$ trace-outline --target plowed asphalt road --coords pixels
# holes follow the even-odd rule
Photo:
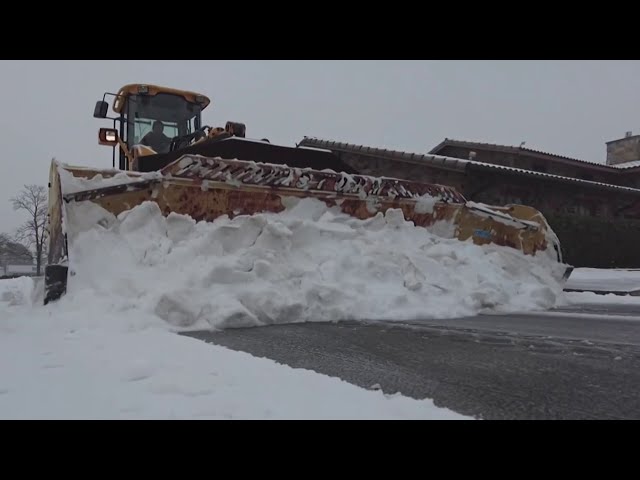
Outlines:
[[[220,332],[192,332],[187,334],[202,340],[275,360],[293,367],[310,369],[369,389],[377,384],[387,393],[399,393],[416,398],[432,398],[436,404],[463,414],[485,419],[640,419],[640,309],[629,305],[581,305],[559,311],[531,314],[404,322],[391,321],[288,324],[255,328],[233,329]]]

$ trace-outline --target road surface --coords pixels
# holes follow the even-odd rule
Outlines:
[[[416,398],[432,398],[437,405],[449,408],[459,413],[485,419],[640,419],[640,310],[634,306],[584,305],[576,308],[533,315],[484,316],[445,320],[368,322],[310,323],[227,330],[222,332],[190,332],[190,336],[299,368],[311,369],[369,389],[378,384],[385,393],[399,393]]]

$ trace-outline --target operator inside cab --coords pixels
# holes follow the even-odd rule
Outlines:
[[[171,139],[164,134],[164,124],[160,120],[156,120],[153,124],[152,131],[148,132],[141,140],[140,143],[150,147],[158,153],[168,153],[170,147]]]

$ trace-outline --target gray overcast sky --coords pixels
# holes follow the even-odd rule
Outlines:
[[[111,148],[97,145],[97,130],[110,123],[92,118],[93,106],[105,91],[115,92],[122,84],[138,82],[153,83],[199,91],[211,97],[213,104],[204,114],[205,124],[223,126],[228,119],[247,124],[247,137],[268,138],[274,143],[294,144],[306,135],[379,147],[425,153],[445,137],[517,145],[524,140],[532,148],[598,162],[605,161],[605,142],[623,136],[626,130],[640,131],[640,92],[637,81],[640,76],[640,61],[217,61],[2,61],[0,72],[0,129],[4,147],[3,172],[0,176],[0,232],[12,233],[25,216],[12,210],[9,200],[25,183],[47,184],[51,157],[71,164],[111,167]]]

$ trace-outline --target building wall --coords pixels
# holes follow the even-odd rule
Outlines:
[[[640,268],[640,196],[534,178],[518,176],[497,170],[491,173],[479,172],[468,175],[463,172],[450,172],[423,165],[415,165],[388,159],[336,152],[347,163],[363,174],[388,176],[425,182],[438,183],[455,187],[471,200],[492,205],[501,205],[517,203],[533,206],[542,212],[561,241],[565,261],[577,267],[586,266],[605,268]]]
[[[635,135],[609,142],[607,142],[607,164],[611,165],[640,160],[640,135]]]
[[[36,267],[33,265],[17,265],[13,264],[1,265],[0,263],[0,276],[6,276],[22,274],[23,275],[34,275],[36,271]]]
[[[560,240],[565,261],[576,267],[609,268],[640,268],[640,220],[605,219],[592,217],[579,217],[567,215],[551,214],[545,214],[546,218]]]

